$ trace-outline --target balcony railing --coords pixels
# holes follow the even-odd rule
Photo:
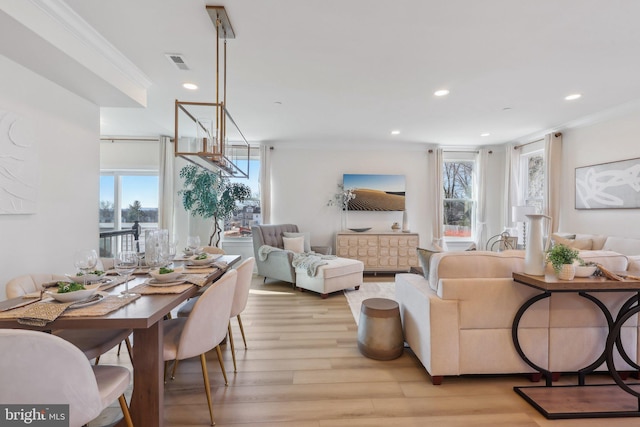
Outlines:
[[[110,258],[115,256],[117,252],[126,250],[139,252],[138,242],[141,228],[137,220],[135,222],[131,229],[101,232],[99,245],[100,257]]]

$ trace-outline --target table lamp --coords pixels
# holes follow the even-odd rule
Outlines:
[[[522,224],[523,244],[523,248],[527,249],[526,248],[526,222],[527,220],[526,215],[531,214],[535,214],[537,209],[533,206],[512,206],[512,222],[516,223],[521,222]]]

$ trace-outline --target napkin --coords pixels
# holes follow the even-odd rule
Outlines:
[[[31,305],[17,321],[18,323],[31,326],[36,326],[41,327],[56,319],[71,305],[75,303],[75,301],[64,303],[52,302],[38,302]]]

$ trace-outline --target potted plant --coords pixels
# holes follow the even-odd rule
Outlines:
[[[555,244],[547,253],[546,260],[551,263],[554,270],[560,279],[565,280],[572,280],[575,275],[575,269],[574,262],[579,261],[580,260],[579,251],[562,244]]]
[[[229,178],[225,177],[220,173],[215,173],[193,165],[189,165],[182,168],[179,174],[184,180],[184,188],[177,193],[182,196],[183,207],[194,216],[198,215],[204,218],[213,218],[213,223],[208,246],[213,246],[214,237],[217,248],[221,239],[220,234],[222,230],[220,226],[220,221],[231,218],[236,206],[236,202],[246,201],[251,195],[251,188],[246,184],[230,182]]]

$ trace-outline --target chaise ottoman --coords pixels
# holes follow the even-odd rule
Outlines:
[[[311,277],[307,272],[306,268],[296,267],[296,286],[302,290],[304,289],[320,293],[322,298],[327,298],[328,294],[333,292],[351,288],[359,289],[363,281],[363,277],[364,263],[360,261],[351,259],[338,257],[333,259],[326,260],[327,264],[318,267],[315,276]]]

